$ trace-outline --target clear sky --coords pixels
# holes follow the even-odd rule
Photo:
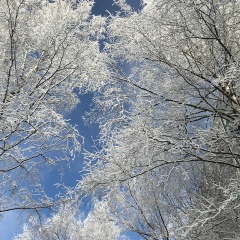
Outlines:
[[[74,111],[70,114],[67,117],[73,125],[78,125],[78,129],[80,134],[84,137],[84,148],[90,150],[92,145],[92,137],[95,138],[98,134],[99,130],[97,125],[88,126],[84,126],[83,122],[82,117],[86,111],[90,110],[90,105],[92,101],[92,94],[87,94],[80,97],[80,103]],[[0,223],[0,240],[11,240],[13,236],[17,234],[22,232],[22,227],[20,222],[18,218],[18,213],[14,212],[7,212]],[[71,166],[70,170],[64,163],[65,174],[62,180],[66,185],[71,186],[75,186],[76,182],[80,179],[80,171],[83,165],[83,157],[80,153],[76,158],[74,162],[71,162]],[[93,14],[98,15],[107,15],[107,11],[111,12],[113,15],[118,9],[117,5],[113,5],[113,0],[95,0],[95,4],[93,10]],[[47,193],[53,196],[57,193],[56,189],[54,190],[53,184],[59,181],[58,169],[56,168],[49,173],[48,171],[44,172],[43,182],[45,189]],[[130,0],[128,1],[135,9],[139,9],[140,0]],[[129,233],[129,237],[134,240],[141,239],[137,234]]]

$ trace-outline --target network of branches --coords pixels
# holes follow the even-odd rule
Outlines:
[[[93,0],[70,1],[24,0],[2,0],[0,6],[0,69],[1,73],[0,88],[0,214],[15,210],[30,211],[31,220],[24,228],[24,232],[14,239],[127,239],[122,233],[131,231],[137,233],[141,239],[162,240],[200,240],[239,239],[240,233],[240,87],[240,1],[233,0],[143,0],[137,11],[130,5],[131,1],[119,0],[113,1],[119,10],[104,17],[92,15]],[[84,150],[84,166],[77,179],[78,183],[73,189],[65,186],[65,191],[53,199],[44,190],[43,172],[63,161],[70,161],[81,149],[81,128],[77,129],[66,118],[66,114],[76,108],[80,96],[88,92],[94,93],[92,109],[83,116],[86,123],[98,123],[100,132],[94,143],[95,149],[91,151]],[[80,199],[87,196],[92,202],[92,209],[86,219],[79,213]],[[53,209],[52,215],[42,221],[41,209]]]

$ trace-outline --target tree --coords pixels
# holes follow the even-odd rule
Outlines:
[[[135,12],[123,1],[116,1],[122,9],[116,16],[112,16],[108,29],[109,42],[105,49],[112,58],[113,81],[107,85],[105,91],[95,97],[96,109],[89,113],[90,120],[97,112],[103,114],[98,120],[101,128],[100,143],[102,148],[94,153],[85,153],[89,161],[86,167],[87,173],[78,186],[87,192],[100,193],[107,198],[113,212],[119,219],[119,223],[136,232],[146,239],[237,239],[240,231],[239,220],[239,152],[239,116],[240,112],[239,97],[239,21],[240,5],[238,1],[193,0],[189,1],[145,0],[141,11]],[[131,71],[129,77],[117,63],[121,60],[128,61]]]
[[[120,239],[120,231],[118,227],[111,221],[106,217],[108,213],[107,212],[106,204],[102,202],[98,202],[95,206],[96,207],[93,211],[89,213],[86,219],[82,221],[77,207],[69,203],[61,206],[60,207],[57,213],[46,219],[43,223],[39,223],[36,219],[32,219],[31,225],[25,225],[23,233],[16,236],[13,240],[40,240],[38,239],[47,240],[73,240],[88,239],[92,240],[97,239],[107,240]]]
[[[41,184],[41,169],[49,169],[60,161],[69,160],[74,157],[75,152],[80,150],[79,135],[78,130],[65,119],[66,113],[74,109],[79,101],[78,97],[74,90],[78,90],[82,93],[92,90],[96,90],[107,75],[107,70],[105,64],[105,54],[100,53],[98,42],[102,35],[104,20],[100,17],[90,17],[93,1],[89,0],[80,1],[76,4],[72,1],[7,0],[2,0],[0,8],[0,69],[1,73],[0,90],[0,172],[1,185],[0,192],[1,213],[17,209],[32,209],[37,210],[47,207],[51,207],[53,203],[51,198],[46,195]]]

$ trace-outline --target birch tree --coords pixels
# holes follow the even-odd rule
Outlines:
[[[90,0],[83,0],[75,4],[71,1],[65,1],[59,0],[55,1],[21,0],[2,0],[0,6],[0,69],[1,73],[0,88],[0,174],[1,183],[0,192],[1,213],[17,209],[39,209],[52,206],[52,201],[43,191],[40,168],[47,170],[62,160],[71,160],[76,152],[80,150],[79,134],[76,128],[65,119],[66,114],[74,109],[79,101],[77,94],[73,90],[77,88],[80,94],[100,87],[107,74],[105,63],[105,54],[100,53],[98,41],[102,38],[104,20],[100,17],[91,17],[91,10],[94,2]]]
[[[105,91],[95,97],[96,110],[89,113],[89,118],[94,119],[95,113],[100,111],[102,115],[97,119],[101,127],[100,143],[102,148],[94,153],[85,153],[88,160],[86,167],[87,173],[78,186],[85,191],[106,196],[114,214],[119,217],[119,222],[129,229],[137,232],[145,239],[237,239],[240,231],[239,220],[239,118],[239,18],[240,6],[238,1],[224,1],[206,0],[186,1],[144,0],[141,12],[134,12],[125,1],[115,1],[122,9],[117,16],[111,16],[108,32],[109,41],[105,49],[112,58],[112,67],[114,74],[114,81],[106,87]],[[119,65],[120,61],[129,63],[130,74],[126,73]]]

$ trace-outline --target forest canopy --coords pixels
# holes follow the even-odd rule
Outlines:
[[[0,67],[1,71],[0,92],[0,173],[1,183],[0,190],[1,214],[15,210],[29,211],[31,221],[26,223],[23,234],[18,235],[14,239],[124,239],[131,238],[124,233],[135,232],[140,239],[171,240],[197,239],[201,240],[238,239],[240,234],[240,172],[240,87],[239,83],[240,69],[240,2],[235,0],[143,0],[138,9],[132,8],[131,1],[119,0],[113,1],[119,10],[104,17],[91,13],[95,2],[91,0],[72,1],[2,0],[0,7]],[[84,165],[76,179],[76,187],[62,186],[66,190],[53,199],[44,191],[43,172],[64,161],[70,162],[80,150],[84,153]],[[100,133],[93,142],[94,147],[91,151],[83,148],[81,128],[77,129],[66,117],[79,104],[79,96],[87,93],[93,93],[92,108],[83,117],[86,124],[98,124]],[[82,199],[89,199],[92,210],[84,216],[79,211]],[[50,208],[53,213],[42,221],[41,209]]]

